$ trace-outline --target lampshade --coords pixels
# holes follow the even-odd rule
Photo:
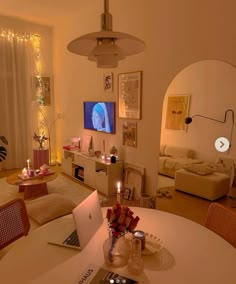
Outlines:
[[[104,0],[104,12],[101,17],[102,21],[101,26],[102,30],[99,32],[95,32],[84,35],[77,38],[70,42],[67,47],[68,50],[73,53],[84,56],[87,56],[89,60],[97,62],[97,67],[102,68],[114,68],[118,66],[118,62],[123,59],[127,56],[133,55],[142,52],[145,48],[145,43],[141,40],[131,35],[125,33],[112,31],[112,16],[108,10],[109,0]]]

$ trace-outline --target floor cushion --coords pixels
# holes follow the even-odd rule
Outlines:
[[[75,203],[59,194],[53,193],[33,200],[26,203],[28,215],[35,221],[39,224],[41,225],[59,217],[69,214],[71,214],[73,209],[77,206],[76,205]]]

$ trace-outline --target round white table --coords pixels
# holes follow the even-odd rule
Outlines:
[[[235,284],[236,249],[217,235],[204,227],[194,222],[179,216],[158,210],[143,208],[131,207],[136,217],[137,214],[140,218],[137,228],[157,236],[163,241],[163,250],[158,254],[150,256],[144,256],[144,273],[139,277],[140,283],[190,284],[220,284],[224,283],[231,284]],[[28,236],[21,239],[17,243],[0,262],[0,275],[1,283],[8,284],[18,283],[50,284],[55,283],[60,284],[65,284],[76,283],[76,281],[89,264],[104,265],[104,261],[102,249],[102,245],[108,234],[105,221],[83,250],[79,251],[71,249],[48,244],[47,241],[50,235],[56,234],[58,230],[63,230],[63,223],[72,216],[70,215],[58,219],[46,224],[33,232]],[[128,276],[126,267],[115,270],[117,272]],[[104,216],[106,212],[106,208],[102,208]]]

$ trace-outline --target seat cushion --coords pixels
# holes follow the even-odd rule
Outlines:
[[[73,209],[76,207],[76,204],[61,195],[53,193],[36,199],[28,202],[26,204],[28,215],[35,221],[39,224],[41,225],[59,217],[69,214],[71,214]]]
[[[194,164],[190,165],[187,165],[183,167],[185,170],[199,175],[208,175],[213,173],[214,171],[214,170],[202,164]]]

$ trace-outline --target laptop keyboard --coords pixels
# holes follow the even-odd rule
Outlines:
[[[77,232],[78,231],[74,230],[63,243],[63,244],[67,244],[68,245],[80,247],[79,238],[78,240]]]

